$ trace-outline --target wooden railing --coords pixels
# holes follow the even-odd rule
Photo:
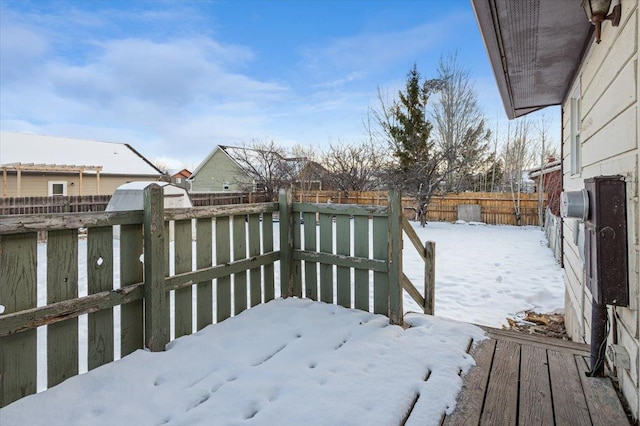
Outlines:
[[[163,350],[170,339],[186,335],[281,295],[305,297],[388,315],[393,323],[402,324],[402,287],[407,281],[402,272],[402,223],[399,197],[392,194],[387,206],[358,206],[293,203],[290,195],[281,194],[280,203],[268,203],[164,210],[162,189],[155,184],[144,189],[144,210],[127,212],[0,216],[0,303],[5,310],[0,315],[0,407],[37,391],[37,327],[47,326],[46,352],[47,378],[44,387],[51,387],[79,373],[79,340],[87,340],[87,368],[92,369],[145,347],[153,351]],[[38,265],[46,263],[46,278],[42,277],[47,295],[46,306],[38,306]],[[80,280],[79,271],[86,271],[86,296],[79,297]],[[88,334],[80,337],[79,316],[87,315]],[[119,280],[114,279],[115,258],[119,258]],[[174,229],[173,255],[169,238],[169,227]],[[46,257],[39,256],[38,244],[44,245]],[[354,274],[354,297],[352,301],[350,275]],[[276,282],[276,261],[280,267],[280,282]],[[170,309],[169,296],[173,292],[174,308]],[[279,225],[274,224],[276,212],[279,217]],[[277,225],[281,232],[274,236]]]
[[[416,287],[404,273],[402,275],[402,287],[414,300],[423,310],[424,314],[434,315],[435,309],[435,242],[431,241],[424,242],[424,245],[411,225],[404,217],[402,223],[402,228],[405,234],[423,260],[425,265],[424,274],[424,298],[420,293]]]

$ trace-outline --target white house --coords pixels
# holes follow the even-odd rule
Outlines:
[[[640,412],[640,318],[638,310],[640,303],[640,203],[638,189],[640,119],[638,105],[640,94],[640,67],[638,63],[638,48],[640,33],[638,0],[561,0],[472,0],[473,5],[507,114],[512,119],[551,105],[562,105],[562,171],[564,191],[584,191],[589,211],[582,218],[568,217],[563,220],[563,264],[565,272],[565,305],[567,330],[572,340],[592,344],[592,371],[600,370],[599,360],[604,359],[611,375],[616,378],[636,420]],[[606,5],[601,14],[597,9],[598,3]],[[579,196],[574,208],[581,205]]]

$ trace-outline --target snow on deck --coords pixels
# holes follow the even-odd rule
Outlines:
[[[24,398],[0,410],[0,422],[3,426],[20,425],[230,425],[239,424],[264,425],[286,424],[323,425],[397,425],[409,410],[416,396],[421,395],[409,422],[422,425],[437,424],[446,410],[452,411],[462,382],[457,372],[468,370],[475,362],[465,351],[471,339],[482,340],[485,333],[477,327],[448,320],[413,314],[408,315],[409,330],[389,324],[387,317],[307,300],[279,299],[251,309],[193,335],[183,337],[171,343],[165,353],[152,353],[140,350],[122,359],[66,381],[50,390]]]

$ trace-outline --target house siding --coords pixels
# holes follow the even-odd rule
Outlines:
[[[50,181],[63,182],[67,182],[67,191],[66,195],[70,196],[85,195],[109,195],[113,194],[116,188],[123,184],[134,181],[158,181],[159,175],[100,175],[100,180],[99,191],[97,185],[96,174],[83,174],[82,183],[82,193],[80,193],[80,179],[77,173],[72,174],[44,173],[33,173],[23,172],[21,176],[21,182],[20,195],[17,191],[17,174],[14,172],[7,172],[6,193],[3,187],[0,191],[0,195],[8,197],[48,196],[48,184]],[[0,185],[2,185],[2,179],[0,176]]]
[[[571,175],[571,154],[570,98],[566,99],[563,105],[563,183],[566,191],[583,189],[586,178],[602,175],[622,175],[626,182],[630,307],[608,307],[611,324],[615,324],[609,337],[609,344],[616,343],[624,346],[630,356],[631,368],[627,370],[620,368],[615,369],[622,391],[629,404],[635,419],[639,418],[640,396],[639,388],[640,354],[638,308],[640,304],[640,247],[639,243],[640,203],[638,196],[639,145],[640,125],[638,110],[640,71],[638,65],[638,41],[640,37],[638,1],[622,0],[622,19],[619,27],[612,27],[608,20],[603,25],[602,40],[600,44],[591,43],[578,70],[573,87],[579,87],[581,153],[581,166],[579,174]],[[585,275],[579,247],[575,242],[580,238],[581,226],[573,219],[565,219],[563,226],[564,235],[565,297],[567,331],[573,340],[589,343],[591,324],[591,295],[585,285]]]
[[[229,192],[239,192],[245,190],[247,185],[251,185],[252,179],[248,178],[234,160],[229,157],[226,153],[217,147],[215,151],[209,158],[204,165],[197,170],[195,176],[192,176],[190,192],[220,192],[224,191],[223,186],[224,182],[229,182]]]

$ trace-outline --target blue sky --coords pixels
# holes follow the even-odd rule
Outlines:
[[[24,1],[0,0],[0,129],[129,143],[149,159],[162,159],[174,167],[197,165],[217,144],[238,145],[255,139],[272,140],[287,147],[297,144],[326,148],[330,142],[357,142],[364,137],[363,121],[369,108],[377,104],[377,87],[393,95],[401,88],[414,61],[423,77],[435,77],[439,57],[454,53],[470,72],[490,126],[507,121],[469,0],[350,0],[213,1],[199,0],[171,1],[62,1],[46,0]],[[553,119],[552,136],[559,140],[557,108],[545,111]]]

